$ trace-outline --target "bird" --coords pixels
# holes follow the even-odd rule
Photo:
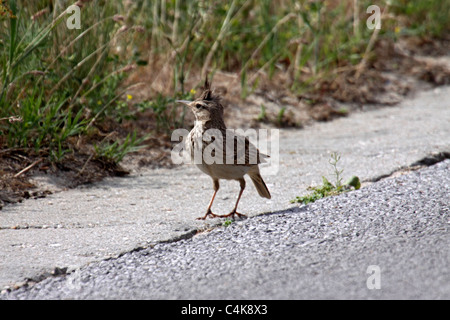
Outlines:
[[[260,196],[271,200],[271,195],[260,173],[258,165],[264,162],[269,156],[262,153],[244,136],[235,134],[231,135],[224,122],[224,110],[220,97],[214,93],[206,78],[202,93],[195,101],[181,100],[175,102],[186,104],[193,113],[195,117],[194,127],[187,136],[185,140],[185,148],[192,162],[203,172],[212,178],[214,192],[207,208],[205,215],[196,219],[204,220],[208,217],[214,218],[239,217],[247,217],[237,211],[238,205],[246,185],[244,176],[248,174]],[[221,215],[213,213],[211,209],[215,198],[220,187],[219,180],[237,180],[240,184],[240,190],[234,208],[229,214]]]

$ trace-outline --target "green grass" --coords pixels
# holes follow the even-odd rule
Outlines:
[[[136,131],[132,134],[128,134],[122,143],[119,143],[119,141],[114,141],[113,143],[107,142],[102,141],[99,145],[94,145],[96,157],[103,160],[107,162],[118,163],[129,153],[138,151],[146,146],[142,145],[142,144],[148,136],[137,138]]]
[[[280,71],[288,76],[290,89],[295,92],[310,89],[314,86],[314,79],[331,76],[334,70],[347,66],[354,66],[360,63],[373,32],[366,27],[366,20],[369,16],[365,9],[372,4],[379,5],[382,10],[386,7],[386,2],[382,1],[359,0],[355,9],[353,0],[320,2],[284,0],[275,1],[269,0],[254,1],[244,0],[216,1],[185,1],[168,1],[163,9],[160,3],[144,1],[131,7],[139,13],[135,22],[147,26],[151,48],[148,59],[150,63],[164,59],[175,49],[176,57],[173,71],[174,93],[179,90],[184,91],[184,82],[195,70],[201,70],[202,75],[208,74],[214,76],[215,71],[237,72],[240,76],[241,90],[243,98],[255,88],[261,74],[270,79]],[[450,24],[448,20],[450,5],[437,1],[399,1],[391,1],[391,11],[395,13],[384,17],[381,36],[394,37],[396,28],[419,30],[422,35],[443,36],[450,30]],[[358,24],[352,23],[355,16]]]
[[[60,1],[55,1],[52,13],[48,9],[48,1],[39,1],[33,2],[12,0],[6,3],[12,14],[0,16],[0,80],[0,118],[8,119],[13,116],[21,121],[0,121],[0,148],[19,148],[48,156],[53,161],[61,161],[67,153],[74,152],[75,145],[68,143],[68,138],[85,134],[95,121],[101,121],[104,116],[114,114],[118,105],[117,89],[124,73],[120,70],[131,61],[127,56],[121,56],[111,51],[113,44],[127,45],[129,41],[125,35],[129,31],[121,31],[121,26],[114,18],[118,4],[107,3],[102,6],[86,5],[82,10],[82,30],[69,30],[65,23],[66,15]],[[114,158],[121,159],[121,152],[129,149],[124,146],[123,150],[118,149],[119,156]],[[102,1],[92,1],[98,4]]]

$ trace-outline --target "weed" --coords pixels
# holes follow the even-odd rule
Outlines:
[[[361,184],[359,179],[357,176],[353,176],[343,184],[342,181],[342,177],[343,169],[340,170],[338,167],[338,163],[342,157],[336,152],[332,152],[331,155],[331,159],[329,159],[329,163],[332,167],[335,180],[334,186],[329,180],[322,176],[322,185],[314,187],[308,187],[308,191],[313,191],[305,196],[297,196],[295,199],[291,200],[291,203],[300,203],[307,204],[315,201],[322,198],[330,196],[337,195],[344,192],[350,191],[352,187],[356,190],[360,188]]]
[[[227,227],[231,225],[234,221],[234,220],[226,218],[222,225],[225,227]]]
[[[293,200],[291,200],[291,203],[300,203],[307,204],[328,196],[339,194],[339,192],[337,188],[332,184],[324,177],[322,177],[323,182],[321,186],[313,187],[308,187],[308,190],[312,191],[312,192],[305,196],[298,196]]]
[[[342,187],[342,178],[341,176],[344,170],[343,169],[339,170],[337,166],[339,161],[340,161],[341,157],[337,152],[332,152],[330,156],[329,163],[332,166],[333,170],[333,174],[335,177],[335,183],[337,191],[339,191]]]

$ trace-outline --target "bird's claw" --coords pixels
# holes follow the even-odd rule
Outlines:
[[[210,217],[214,218],[220,217],[220,215],[217,215],[213,213],[209,208],[208,210],[204,216],[202,217],[195,218],[198,220],[205,220],[208,216],[212,216]]]
[[[246,218],[247,216],[243,214],[239,213],[235,210],[231,211],[229,214],[223,215],[219,215],[215,214],[209,209],[203,217],[198,217],[197,220],[204,220],[209,216],[212,218],[223,218],[232,217],[234,220],[234,216],[236,215],[241,218]]]
[[[236,215],[241,218],[242,216],[242,218],[246,218],[247,216],[243,214],[239,213],[234,209],[234,210],[229,213],[229,214],[217,216],[223,218],[230,217],[234,218],[235,214]]]

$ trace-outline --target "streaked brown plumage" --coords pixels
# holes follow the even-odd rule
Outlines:
[[[207,80],[204,89],[200,97],[192,102],[181,100],[178,101],[186,104],[192,111],[196,118],[194,127],[186,139],[186,148],[191,157],[201,171],[209,175],[213,180],[214,193],[208,206],[206,214],[198,219],[204,219],[209,216],[214,217],[246,216],[237,212],[237,207],[242,194],[245,188],[245,182],[244,175],[248,174],[253,182],[260,196],[270,199],[271,195],[265,183],[260,174],[258,164],[262,162],[267,155],[261,154],[257,148],[245,137],[233,135],[233,149],[229,148],[232,153],[227,160],[227,129],[223,117],[223,107],[220,102],[220,98],[214,95]],[[223,215],[216,215],[211,210],[214,199],[219,188],[219,179],[235,180],[239,181],[241,188],[234,208],[229,214]],[[218,161],[205,161],[203,156],[206,148],[210,148],[211,152],[211,157]],[[212,131],[218,134],[212,136],[207,134]],[[195,158],[196,152],[199,155],[200,159]]]

